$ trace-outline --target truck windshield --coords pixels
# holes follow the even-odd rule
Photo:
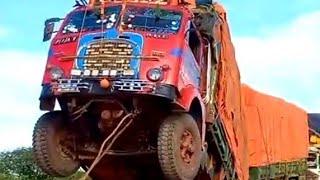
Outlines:
[[[118,19],[121,10],[121,6],[113,6],[105,8],[105,12],[106,18],[105,20],[101,20],[100,16],[94,10],[82,11],[76,11],[70,14],[66,21],[66,22],[62,30],[62,33],[66,34],[71,33],[75,33],[80,32],[82,27],[82,31],[93,31],[101,29],[109,29],[114,27]]]
[[[124,15],[122,25],[124,29],[138,30],[147,31],[151,31],[157,33],[177,33],[180,27],[181,20],[182,16],[179,12],[161,9],[160,8],[140,7],[128,6]]]

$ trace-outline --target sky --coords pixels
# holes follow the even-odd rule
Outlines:
[[[320,112],[320,69],[319,65],[320,55],[320,0],[220,0],[228,12],[228,17],[231,29],[232,39],[236,49],[236,56],[240,68],[242,81],[256,89],[273,95],[283,97],[288,101],[294,103],[310,112]],[[44,112],[40,112],[38,99],[40,95],[42,74],[44,70],[48,48],[48,43],[42,43],[42,32],[45,19],[52,17],[62,17],[73,8],[74,0],[57,0],[51,1],[35,0],[11,0],[2,2],[0,8],[0,98],[2,102],[0,106],[0,150],[8,150],[18,147],[31,145],[33,127],[38,118]]]

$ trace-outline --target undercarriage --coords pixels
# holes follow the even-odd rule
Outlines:
[[[94,98],[85,96],[78,98],[73,96],[59,97],[59,102],[61,106],[61,111],[53,111],[46,114],[40,118],[34,133],[34,146],[35,152],[39,166],[47,173],[56,176],[65,176],[73,174],[77,168],[81,167],[88,172],[88,175],[97,179],[101,177],[122,177],[122,179],[134,179],[149,178],[162,179],[165,177],[176,177],[182,179],[193,179],[198,173],[201,157],[207,153],[202,149],[200,131],[198,126],[193,117],[186,112],[180,111],[172,112],[172,104],[168,99],[151,96],[124,96],[111,97],[107,98],[98,96]],[[68,164],[64,164],[74,167],[68,171],[59,169],[60,163],[68,160]],[[49,131],[54,133],[50,136],[40,132]],[[173,163],[177,163],[177,167],[168,166]],[[44,161],[43,157],[50,157]],[[40,138],[45,142],[40,142]],[[171,147],[176,145],[176,149]],[[52,149],[58,149],[53,152]],[[185,172],[179,172],[184,169]],[[145,169],[149,169],[147,173]]]
[[[113,132],[116,127],[122,128],[131,121],[130,125],[126,130],[125,135],[119,137],[116,142],[110,150],[106,152],[106,155],[117,156],[122,156],[139,155],[156,153],[157,143],[157,133],[161,121],[169,112],[167,108],[167,102],[147,103],[148,102],[153,102],[146,99],[126,99],[122,101],[118,99],[110,99],[106,100],[102,99],[94,99],[96,100],[91,100],[81,106],[77,106],[71,107],[77,102],[70,103],[72,104],[67,107],[72,110],[69,114],[69,119],[72,125],[70,126],[77,137],[77,144],[81,145],[77,147],[77,154],[81,154],[78,159],[94,159],[99,150],[99,148],[104,140]]]

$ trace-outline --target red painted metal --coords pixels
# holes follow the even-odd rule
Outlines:
[[[199,90],[199,85],[192,82],[189,74],[180,66],[183,66],[181,56],[175,55],[172,51],[188,51],[188,46],[185,35],[188,28],[188,23],[192,16],[191,11],[185,7],[181,6],[161,6],[163,9],[179,11],[183,14],[180,30],[177,34],[168,35],[164,38],[155,38],[150,36],[150,32],[140,31],[133,31],[140,34],[144,37],[144,46],[142,56],[152,56],[154,52],[162,52],[159,60],[143,60],[140,65],[140,79],[147,80],[147,73],[149,69],[156,68],[165,67],[164,76],[163,80],[159,83],[169,84],[178,88],[180,94],[178,102],[188,111],[193,100],[197,97],[201,102],[201,98]],[[74,64],[74,58],[65,59],[66,56],[76,56],[80,38],[89,33],[95,33],[93,32],[88,32],[74,33],[65,35],[60,32],[59,31],[52,41],[51,48],[47,62],[47,67],[43,79],[43,84],[51,83],[50,72],[50,67],[59,66],[64,72],[65,78],[69,78],[71,70]],[[133,5],[139,7],[144,7],[145,4],[128,3],[128,5]],[[105,6],[113,6],[120,3],[110,3],[105,3]],[[60,43],[66,39],[71,39],[74,41],[67,43]],[[84,10],[83,6],[73,11],[79,11]],[[148,5],[148,7],[156,7],[156,5]],[[68,15],[65,19],[69,19]],[[93,7],[89,7],[90,10]],[[63,22],[62,26],[64,26]]]

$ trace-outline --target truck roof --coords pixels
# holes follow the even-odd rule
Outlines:
[[[192,11],[189,7],[183,6],[174,5],[170,4],[166,4],[148,3],[150,4],[144,3],[138,2],[138,3],[132,0],[131,0],[127,2],[126,1],[126,6],[130,6],[145,7],[147,6],[151,8],[162,8],[168,10],[173,10],[179,12],[179,11],[183,13],[184,14],[191,15],[191,17],[193,13]],[[123,1],[121,0],[117,0],[119,1],[111,1],[102,5],[102,7],[105,7],[117,5],[122,5],[123,3]],[[97,6],[93,6],[89,4],[89,6],[81,6],[77,7],[74,11],[88,10],[92,9],[97,8]]]
[[[180,1],[182,0],[103,0],[102,2],[103,4],[112,3],[116,3],[114,2],[121,3],[128,3],[145,4],[150,4],[167,5],[171,5],[175,6],[180,5],[184,5],[188,4],[192,6],[195,6],[195,0],[186,0]],[[94,6],[100,3],[102,1],[98,0],[89,0],[89,4],[90,6]]]

